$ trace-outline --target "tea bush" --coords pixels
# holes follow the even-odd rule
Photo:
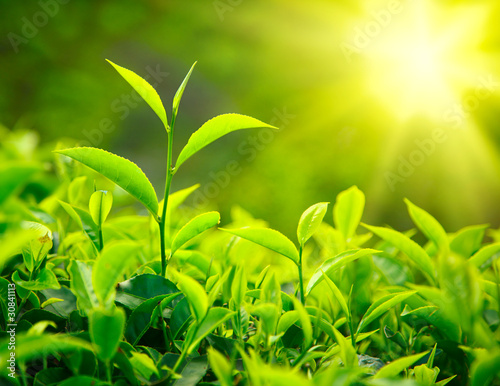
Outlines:
[[[183,204],[199,185],[170,193],[171,181],[185,161],[221,136],[237,130],[271,126],[245,115],[227,114],[214,117],[193,134],[174,162],[172,154],[176,117],[192,67],[174,97],[170,120],[156,91],[135,73],[110,62],[160,118],[167,135],[167,167],[164,197],[160,202],[148,178],[133,162],[98,148],[56,146],[54,154],[34,146],[30,132],[2,132],[0,207],[1,246],[0,251],[0,309],[1,313],[0,370],[2,385],[251,385],[475,385],[500,384],[497,376],[500,369],[500,279],[499,275],[500,233],[483,225],[468,227],[450,235],[433,216],[411,202],[405,201],[416,228],[405,232],[361,223],[365,202],[364,194],[355,186],[339,194],[332,205],[326,201],[308,207],[297,222],[297,240],[292,240],[237,206],[219,229],[219,212],[199,213]],[[428,240],[421,245],[411,239],[419,232]],[[143,205],[136,209],[131,198]]]

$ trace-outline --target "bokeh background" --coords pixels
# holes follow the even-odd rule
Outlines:
[[[173,191],[200,182],[202,186],[191,204],[217,207],[226,217],[236,204],[291,236],[302,211],[317,201],[334,201],[337,193],[355,184],[368,196],[364,221],[404,229],[411,227],[403,200],[404,196],[433,213],[450,232],[466,225],[488,223],[497,228],[500,224],[499,180],[500,120],[500,3],[495,0],[433,1],[220,0],[110,0],[88,1],[74,0],[0,1],[0,6],[0,122],[6,130],[33,130],[42,145],[54,146],[59,138],[103,148],[132,159],[150,176],[160,196],[165,172],[166,137],[160,121],[145,103],[131,99],[131,89],[104,59],[105,57],[149,79],[167,105],[194,60],[198,62],[181,104],[174,152],[178,153],[193,131],[212,116],[230,112],[243,113],[281,127],[279,132],[257,130],[232,133],[189,160],[174,181]]]

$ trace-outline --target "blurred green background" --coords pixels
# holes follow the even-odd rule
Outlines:
[[[472,1],[371,1],[223,0],[207,1],[115,0],[83,1],[75,0],[1,1],[0,83],[0,123],[10,130],[35,130],[41,143],[52,147],[60,137],[100,147],[134,160],[148,174],[160,196],[165,170],[166,136],[159,120],[144,102],[133,101],[130,88],[104,59],[107,58],[140,74],[154,84],[166,106],[194,60],[199,62],[184,95],[177,124],[175,154],[179,152],[189,135],[212,116],[230,112],[246,114],[281,127],[280,132],[258,130],[235,133],[212,145],[187,162],[174,181],[173,191],[200,181],[202,185],[192,204],[218,207],[226,217],[235,204],[291,235],[302,211],[317,201],[333,201],[337,193],[355,184],[368,195],[364,222],[391,225],[402,230],[411,226],[402,198],[407,197],[436,216],[450,232],[475,222],[500,226],[499,181],[500,31],[498,24],[500,5],[496,0]]]

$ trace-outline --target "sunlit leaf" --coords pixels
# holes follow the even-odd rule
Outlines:
[[[196,132],[192,134],[188,142],[179,155],[175,168],[177,169],[189,158],[194,154],[217,139],[229,133],[237,130],[255,128],[265,128],[278,129],[254,118],[237,114],[224,114],[213,118],[201,126]]]
[[[178,285],[179,289],[183,292],[187,299],[189,303],[190,308],[192,312],[196,317],[198,323],[204,318],[208,311],[209,304],[208,303],[208,297],[204,289],[197,281],[190,277],[182,274],[178,274]]]
[[[317,230],[321,224],[326,213],[329,203],[325,202],[321,202],[311,206],[303,213],[299,221],[297,231],[297,235],[299,243],[303,246],[307,241]]]
[[[106,219],[112,207],[113,199],[111,192],[99,190],[92,194],[90,199],[89,206],[89,210],[93,220],[96,225],[101,226]]]
[[[100,149],[88,147],[81,147],[54,151],[67,156],[75,160],[80,162],[111,180],[134,197],[146,207],[156,219],[158,211],[158,201],[153,187],[150,182],[140,168],[132,162],[124,158]]]
[[[91,339],[97,354],[101,360],[106,361],[111,359],[115,354],[124,331],[126,317],[125,313],[121,308],[113,307],[110,311],[102,308],[94,309],[89,316],[89,330]]]
[[[397,359],[389,364],[385,366],[377,372],[373,378],[375,379],[395,377],[404,370],[409,367],[429,353],[427,350],[426,352]]]
[[[345,240],[349,240],[354,234],[363,214],[365,202],[365,197],[362,191],[361,191],[355,186],[352,187],[338,194],[333,210],[334,222],[336,229],[340,231],[344,236]]]
[[[179,87],[173,99],[172,113],[175,119],[181,99],[185,89],[193,70],[197,62],[195,62],[192,66]]]
[[[434,283],[435,277],[435,271],[434,266],[430,258],[425,251],[425,250],[412,240],[403,234],[392,229],[374,226],[362,225],[373,233],[393,245],[402,252],[406,254],[415,264],[420,269],[425,273],[430,281]]]
[[[260,245],[272,250],[290,259],[296,263],[299,261],[299,254],[294,244],[286,236],[275,230],[267,228],[256,228],[244,227],[246,228],[232,229],[218,228],[221,230],[232,234]]]
[[[172,241],[171,251],[172,255],[187,242],[205,231],[215,226],[219,223],[220,219],[220,214],[214,211],[201,214],[197,216],[192,219],[177,232]]]
[[[163,123],[166,129],[169,127],[166,113],[165,109],[157,92],[148,82],[138,75],[133,72],[110,61],[106,59],[117,71],[134,89],[148,104],[153,110]]]

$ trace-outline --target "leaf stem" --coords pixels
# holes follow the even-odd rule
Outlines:
[[[300,296],[300,300],[303,305],[305,304],[305,297],[304,290],[302,266],[302,254],[303,250],[302,245],[300,245],[299,250],[299,261],[298,268],[299,276]]]
[[[174,168],[172,163],[173,138],[176,116],[177,115],[173,113],[170,128],[166,127],[167,133],[167,162],[166,179],[162,213],[159,224],[160,228],[161,256],[161,262],[162,268],[161,275],[164,277],[166,273],[167,261],[165,247],[165,225],[168,202],[172,178],[174,173]]]

